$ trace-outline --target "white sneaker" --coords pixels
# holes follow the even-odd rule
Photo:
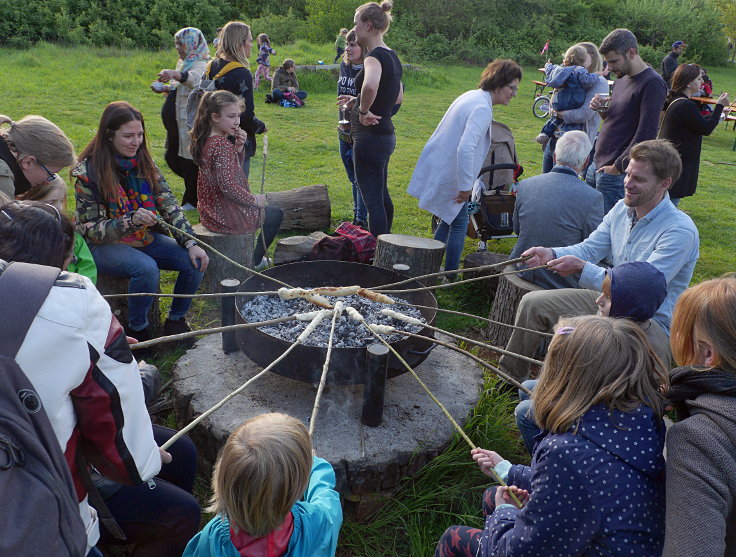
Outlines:
[[[257,271],[261,271],[268,267],[272,266],[273,262],[270,258],[264,256],[262,259],[254,268]]]
[[[187,211],[197,210],[196,207],[195,207],[189,203],[185,203],[185,204],[181,206],[182,210]]]

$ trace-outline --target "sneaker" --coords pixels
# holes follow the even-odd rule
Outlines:
[[[181,207],[182,210],[187,211],[197,210],[195,206],[194,206],[190,203],[186,202],[188,203],[183,204]]]
[[[193,331],[184,318],[175,320],[167,318],[164,324],[164,336],[169,336]],[[166,343],[167,348],[174,349],[178,347],[182,347],[188,349],[192,347],[196,341],[196,338],[192,337],[170,343]]]
[[[261,271],[267,268],[268,267],[272,266],[273,262],[272,259],[264,256],[262,259],[254,268],[257,271]]]
[[[546,134],[540,133],[535,139],[535,141],[543,146],[546,146],[550,138]]]

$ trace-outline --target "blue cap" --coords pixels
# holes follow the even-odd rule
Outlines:
[[[672,47],[673,49],[679,47],[686,47],[687,45],[682,41],[678,41],[680,40],[673,42]]]

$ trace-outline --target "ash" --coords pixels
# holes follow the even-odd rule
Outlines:
[[[246,322],[264,321],[292,315],[322,309],[302,299],[283,300],[277,296],[255,296],[245,303],[239,311]],[[368,324],[389,325],[401,330],[414,333],[421,331],[422,327],[387,317],[380,313],[383,308],[395,308],[395,306],[374,302],[356,295],[344,297],[326,297],[331,305],[340,300],[347,306],[352,306],[362,315]],[[375,337],[366,327],[350,318],[343,312],[336,323],[333,346],[337,348],[351,348],[367,346],[376,342]],[[292,321],[260,327],[261,331],[289,342],[294,342],[302,331],[306,328],[309,322]],[[326,316],[304,343],[308,346],[327,347],[332,320],[332,316]],[[396,310],[406,315],[426,322],[419,309],[406,306],[399,306]],[[383,337],[390,343],[395,342],[407,337],[397,333]],[[394,297],[395,301],[407,301]]]

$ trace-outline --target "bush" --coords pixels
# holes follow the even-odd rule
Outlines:
[[[267,14],[249,21],[248,22],[251,26],[254,38],[260,33],[265,33],[268,35],[272,45],[280,45],[294,42],[306,36],[307,32],[307,23],[304,19],[299,19],[290,7],[286,15],[281,15]]]

